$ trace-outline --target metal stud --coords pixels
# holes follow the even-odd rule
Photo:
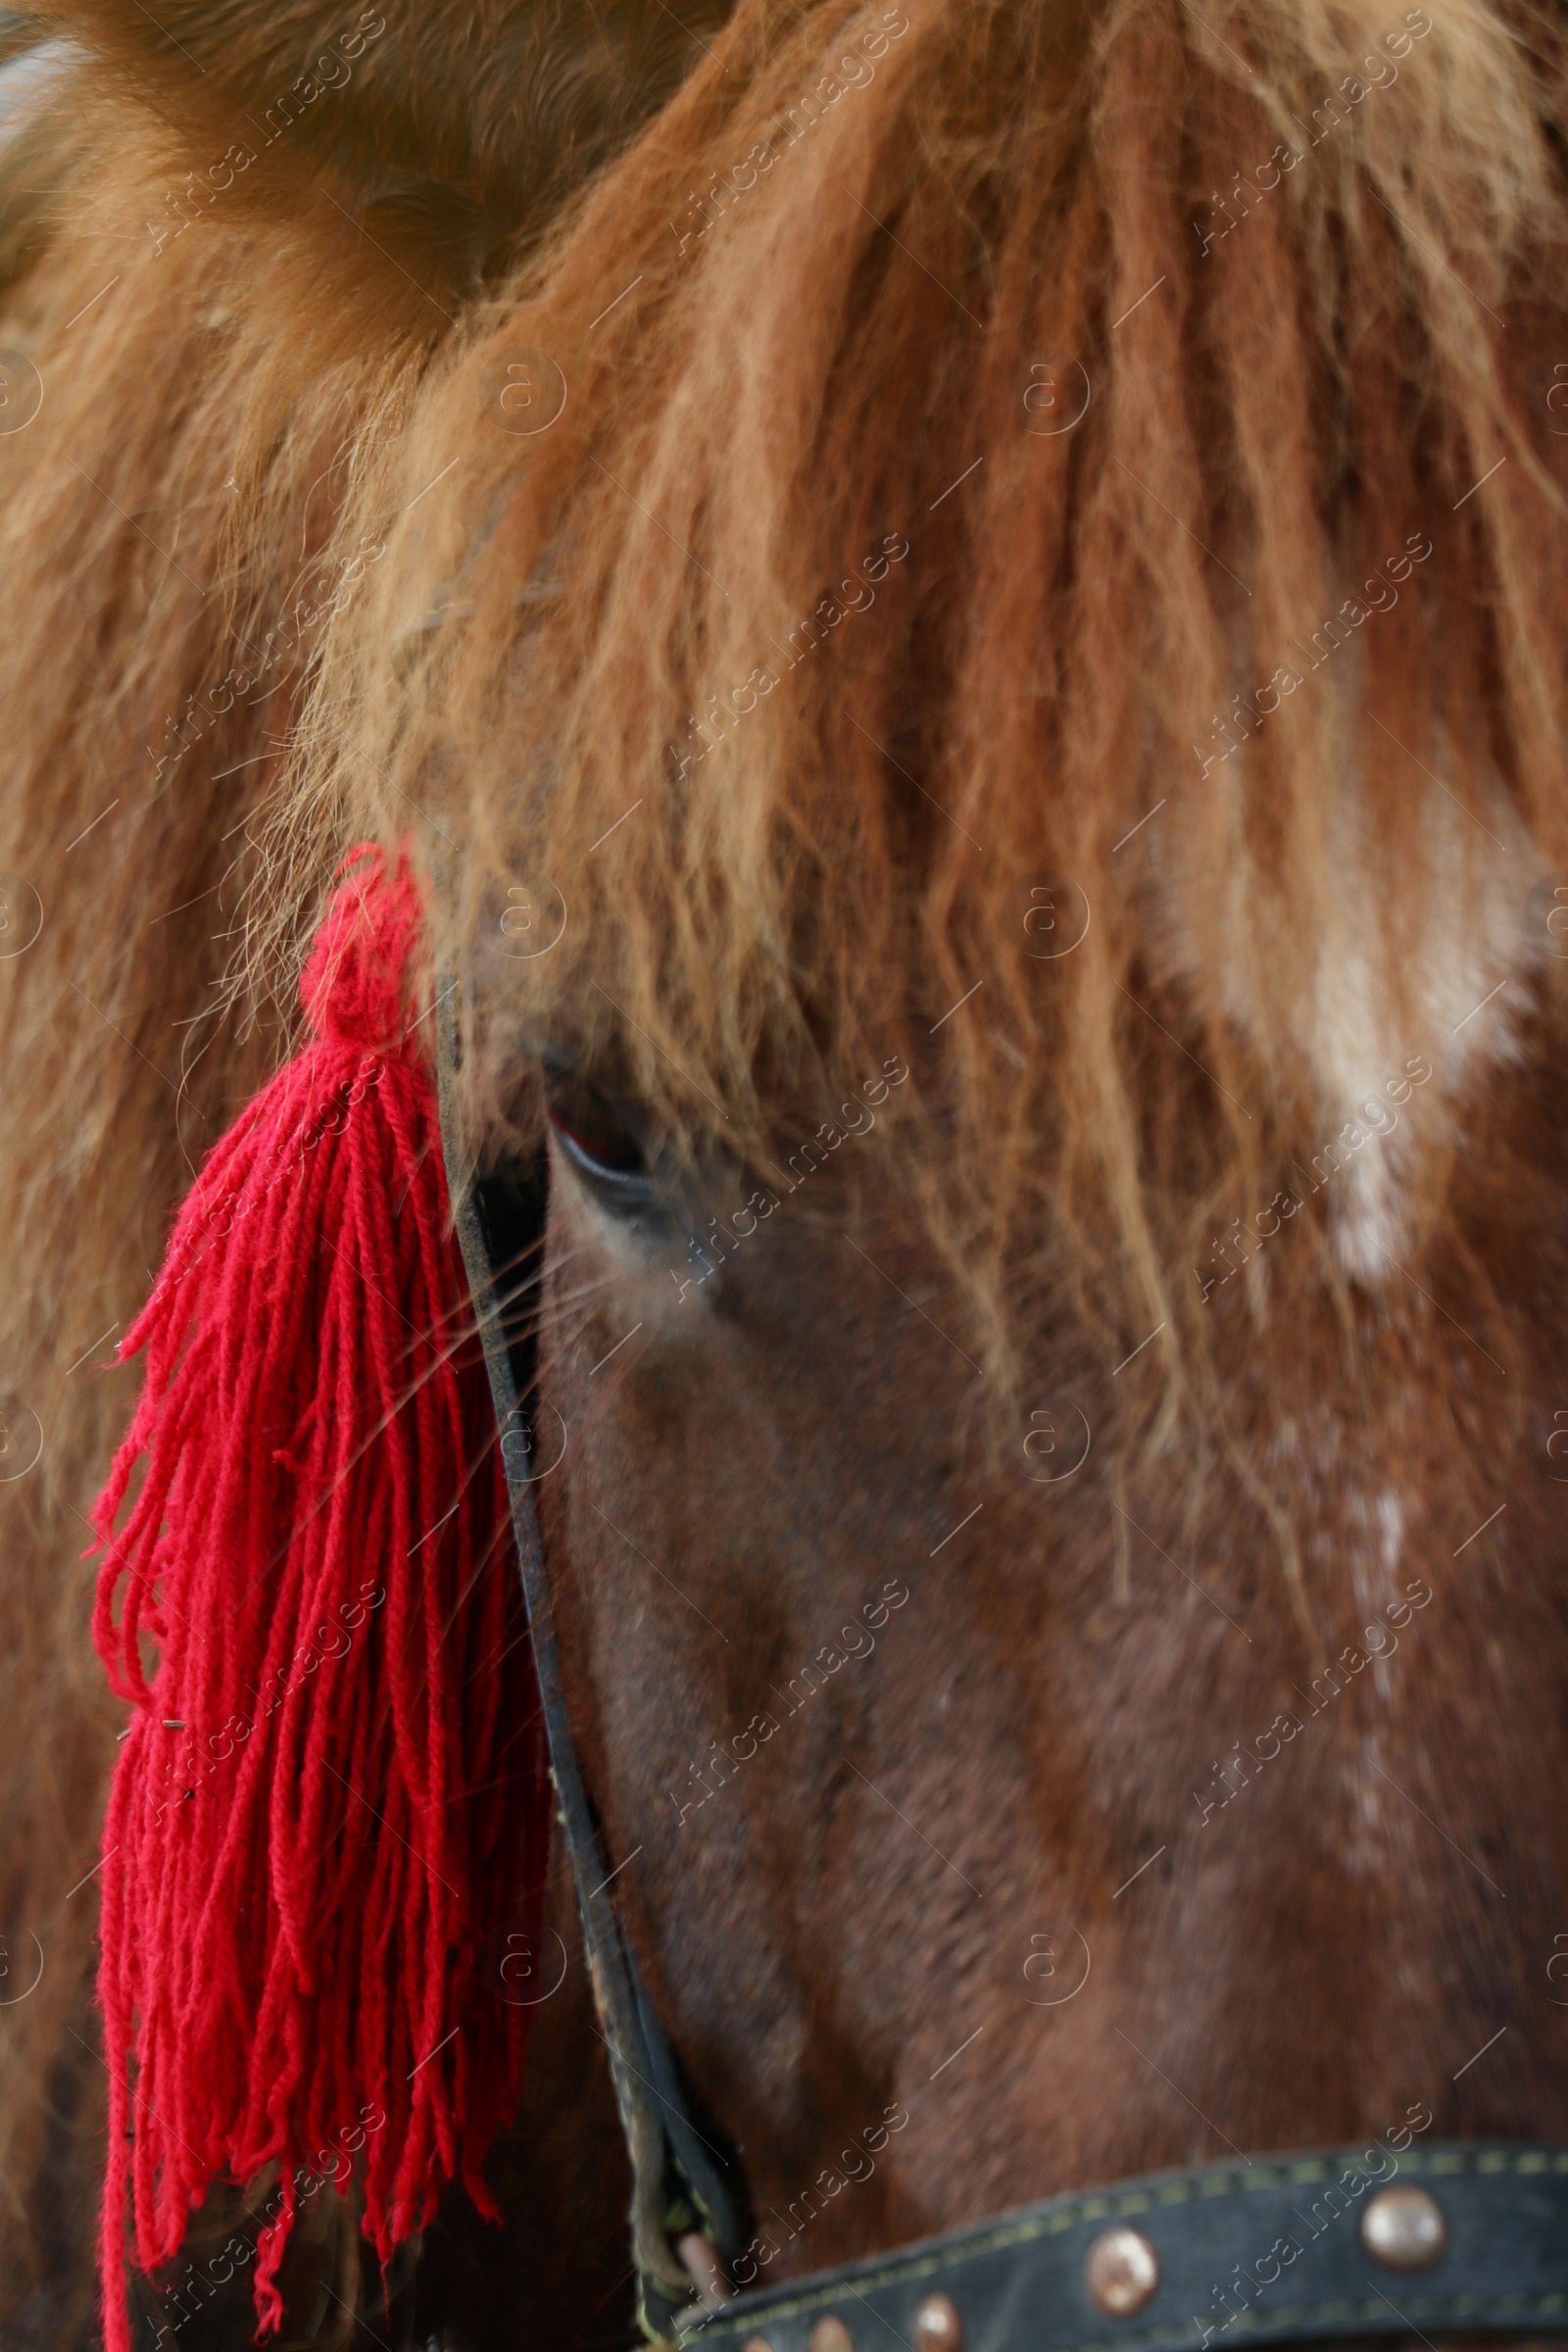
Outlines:
[[[835,2315],[828,2315],[818,2320],[811,2328],[809,2338],[809,2352],[854,2352],[853,2339],[844,2322]]]
[[[1144,2308],[1156,2291],[1160,2277],[1158,2258],[1152,2243],[1140,2232],[1124,2226],[1105,2230],[1092,2244],[1086,2261],[1085,2276],[1089,2296],[1102,2313],[1113,2318],[1130,2317]]]
[[[1411,2185],[1386,2187],[1371,2198],[1361,2216],[1360,2234],[1365,2249],[1382,2265],[1398,2273],[1425,2270],[1440,2260],[1447,2245],[1447,2224],[1442,2207],[1426,2189]]]
[[[963,2336],[962,2320],[955,2304],[947,2294],[938,2292],[927,2296],[920,2305],[915,2317],[914,2333],[916,2352],[960,2352]]]

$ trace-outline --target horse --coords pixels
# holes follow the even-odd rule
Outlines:
[[[93,1820],[116,1723],[84,1657],[80,1530],[131,1391],[88,1366],[139,1304],[171,1208],[234,1108],[289,1048],[301,946],[352,841],[412,842],[463,1044],[456,1117],[473,1170],[549,1161],[544,1235],[518,1264],[535,1329],[539,1511],[567,1715],[629,1948],[706,2132],[745,2170],[747,2233],[730,2283],[795,2278],[1065,2191],[1278,2148],[1568,2136],[1562,1981],[1565,1608],[1555,1578],[1568,1216],[1563,1190],[1564,610],[1563,27],[1532,0],[1197,9],[1180,0],[631,7],[289,16],[50,0],[47,40],[17,32],[8,161],[4,852],[12,1080],[6,1320],[11,1960],[44,1967],[6,2023],[19,2341],[87,2340],[82,2248],[102,2090],[86,1989]],[[550,1915],[568,1965],[539,2014],[498,2234],[452,2205],[381,2301],[334,2199],[298,2234],[288,2324],[313,2342],[362,2310],[457,2343],[625,2340],[624,2168],[564,1886]],[[238,2341],[243,2293],[187,2297],[199,2341]],[[176,2311],[170,2279],[141,2292],[146,2340]]]

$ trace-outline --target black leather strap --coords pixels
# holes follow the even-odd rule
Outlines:
[[[1086,2195],[1064,2196],[901,2251],[742,2296],[685,2330],[704,2337],[704,2352],[738,2352],[755,2342],[772,2352],[807,2352],[814,2324],[830,2315],[846,2327],[855,2352],[893,2352],[918,2344],[920,2309],[934,2293],[950,2297],[961,2324],[962,2352],[1197,2352],[1237,2343],[1488,2329],[1550,2331],[1568,2327],[1568,2149],[1443,2142],[1396,2155],[1385,2145],[1154,2176]],[[1361,2232],[1371,2200],[1392,2185],[1423,2187],[1444,2209],[1448,2248],[1430,2269],[1401,2275],[1370,2254]],[[1142,2310],[1118,2321],[1097,2308],[1085,2277],[1091,2249],[1107,2229],[1133,2228],[1155,2249],[1160,2282]]]
[[[631,2230],[642,2324],[652,2338],[668,2339],[693,2305],[693,2280],[673,2243],[688,2229],[705,2233],[724,2263],[735,2261],[744,2240],[739,2205],[722,2153],[706,2139],[689,2112],[677,2061],[640,1983],[608,1890],[612,1871],[579,1768],[561,1690],[559,1658],[534,1499],[536,1463],[532,1421],[520,1399],[531,1391],[530,1309],[519,1311],[535,1285],[545,1199],[542,1171],[523,1171],[519,1180],[479,1181],[460,1157],[453,1092],[459,1065],[459,1025],[450,988],[439,1001],[438,1072],[441,1128],[449,1191],[497,1413],[520,1575],[558,1808],[576,1884],[585,1945],[633,2175]]]

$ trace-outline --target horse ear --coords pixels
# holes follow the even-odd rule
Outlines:
[[[672,93],[734,0],[686,0],[679,18],[655,0],[301,0],[282,10],[264,0],[165,0],[154,15],[134,0],[43,0],[35,11],[98,58],[107,85],[140,103],[175,132],[193,173],[229,186],[256,162],[251,189],[283,197],[324,170],[337,175],[358,200],[403,219],[421,240],[466,247],[471,268],[492,269],[522,232],[534,229]]]

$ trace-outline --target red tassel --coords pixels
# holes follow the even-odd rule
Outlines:
[[[145,1391],[94,1516],[104,1562],[93,1632],[116,1690],[137,1707],[114,1779],[105,1830],[100,1993],[111,2085],[102,2266],[107,2352],[130,2352],[123,2283],[128,2205],[134,2260],[150,2271],[178,2253],[189,2213],[220,2175],[243,2184],[275,2160],[281,2177],[254,2249],[259,2340],[283,2318],[275,2278],[300,2198],[360,2171],[367,2231],[382,2260],[429,2221],[442,2182],[456,2177],[494,2218],[480,2169],[495,2130],[516,2107],[526,2010],[508,2004],[484,1947],[503,1923],[526,1926],[542,1878],[549,1820],[537,1698],[517,1596],[496,1426],[450,1216],[430,1082],[404,1007],[422,913],[408,868],[360,850],[322,924],[301,986],[315,1040],[276,1075],[209,1156],[178,1217],[162,1276],[121,1352],[148,1351]]]

